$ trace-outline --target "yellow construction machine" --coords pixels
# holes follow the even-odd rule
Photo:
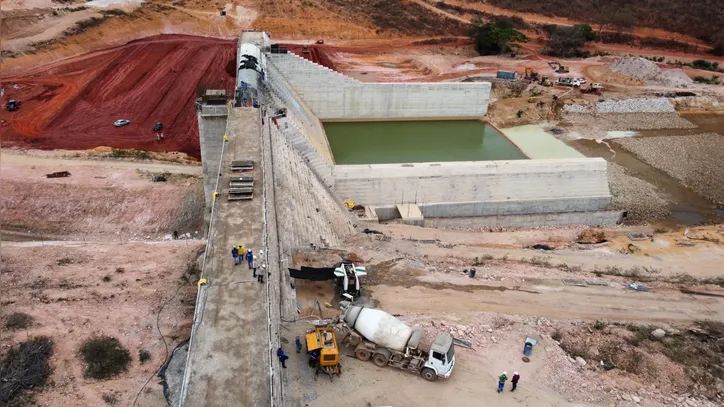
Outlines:
[[[331,381],[334,375],[341,376],[341,367],[339,361],[339,349],[337,345],[335,331],[333,327],[316,327],[305,335],[308,353],[317,352],[317,356],[316,374],[318,375],[320,371],[330,376]]]

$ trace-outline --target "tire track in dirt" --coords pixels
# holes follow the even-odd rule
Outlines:
[[[0,111],[3,147],[28,147],[42,149],[88,149],[102,146],[142,149],[152,151],[179,151],[198,158],[200,154],[195,106],[196,89],[199,85],[228,89],[232,88],[234,79],[225,69],[236,56],[236,41],[181,35],[160,35],[130,42],[125,45],[80,56],[31,70],[24,74],[5,77],[3,82],[18,85],[18,89],[7,85],[5,98],[22,100],[21,110],[14,112]],[[164,134],[168,136],[161,144],[157,142],[152,127],[157,120],[164,124]],[[116,129],[112,123],[119,118],[131,120],[131,125]]]

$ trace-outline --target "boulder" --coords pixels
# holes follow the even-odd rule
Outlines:
[[[577,364],[581,367],[585,367],[587,364],[587,363],[582,357],[578,356],[577,355],[576,359],[575,359]]]
[[[662,329],[659,328],[651,332],[651,334],[654,338],[659,339],[661,339],[665,337],[666,336],[666,332]]]

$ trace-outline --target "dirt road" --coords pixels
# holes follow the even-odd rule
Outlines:
[[[683,273],[696,277],[709,277],[722,275],[720,264],[724,261],[724,247],[718,243],[684,237],[683,230],[655,236],[653,240],[631,241],[623,233],[636,230],[652,233],[646,228],[626,228],[618,230],[616,235],[612,235],[607,246],[589,250],[581,250],[570,244],[584,228],[574,228],[558,230],[529,231],[494,233],[435,229],[393,224],[387,225],[375,225],[375,228],[390,236],[402,239],[414,237],[419,240],[439,240],[442,245],[455,245],[449,250],[430,245],[428,249],[434,253],[453,255],[471,259],[485,254],[498,258],[506,256],[510,260],[522,260],[529,263],[536,258],[546,261],[554,265],[566,264],[570,267],[580,267],[584,271],[604,270],[612,267],[627,270],[637,266],[655,269],[662,276],[670,276]],[[531,250],[524,248],[538,243],[560,246],[560,250],[548,251]],[[632,242],[639,250],[634,254],[629,254],[627,248]],[[701,229],[710,230],[717,234],[721,233],[718,226]]]
[[[165,172],[175,174],[184,174],[202,176],[202,166],[185,165],[160,162],[126,161],[107,159],[102,161],[96,160],[72,159],[48,157],[39,157],[31,155],[13,153],[6,151],[0,152],[0,167],[51,167],[55,168],[76,167],[97,167],[119,169],[136,169],[154,172]]]

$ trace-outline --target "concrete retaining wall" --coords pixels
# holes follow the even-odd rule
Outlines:
[[[605,209],[611,198],[608,185],[606,160],[598,158],[584,158],[579,159],[502,161],[334,166],[335,183],[334,192],[342,199],[348,199],[364,205],[387,205],[403,203],[417,203],[423,210],[423,216],[480,216],[488,214],[501,214],[592,211]]]
[[[363,83],[293,54],[268,54],[268,58],[277,68],[299,97],[303,99],[316,116],[323,120],[403,119],[444,117],[451,118],[480,118],[486,114],[490,95],[490,83],[483,82],[473,83]]]

